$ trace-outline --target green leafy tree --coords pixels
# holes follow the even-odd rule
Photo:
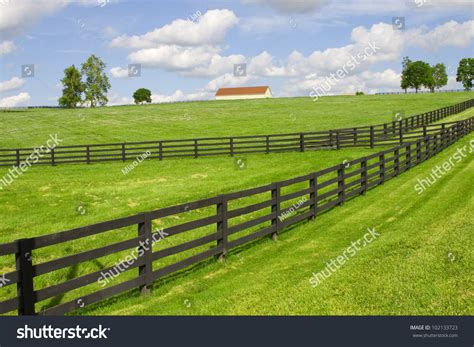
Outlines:
[[[457,82],[461,82],[463,85],[465,90],[467,91],[471,90],[473,86],[474,70],[474,58],[463,58],[459,63],[456,80]]]
[[[407,71],[408,66],[411,62],[411,61],[408,56],[407,56],[403,58],[402,64],[401,83],[401,88],[404,89],[405,93],[407,93],[407,89],[409,88],[409,84],[408,80]]]
[[[95,107],[97,105],[103,105],[107,104],[108,100],[106,95],[111,86],[109,82],[108,78],[105,72],[104,72],[106,65],[101,59],[94,55],[91,55],[81,67],[81,71],[85,77],[85,101],[89,102],[91,107]]]
[[[434,88],[439,89],[444,86],[447,85],[448,80],[448,76],[446,72],[446,68],[444,64],[440,63],[439,63],[431,67],[431,76],[430,83],[428,87],[431,91],[432,92],[434,92]]]
[[[133,96],[135,104],[137,104],[145,102],[150,103],[152,102],[151,95],[151,91],[145,88],[139,88],[141,89],[137,89],[134,93]]]
[[[431,85],[432,74],[431,73],[431,68],[429,64],[425,62],[421,61],[414,61],[416,62],[411,62],[407,65],[406,74],[406,83],[407,87],[414,88],[417,94],[419,89],[423,86]]]
[[[73,65],[64,70],[64,77],[61,81],[63,86],[62,95],[58,101],[61,107],[73,108],[77,107],[77,104],[82,102],[82,94],[85,90],[85,86],[81,79],[83,78],[79,70]]]

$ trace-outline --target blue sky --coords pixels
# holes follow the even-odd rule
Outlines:
[[[408,55],[413,60],[424,60],[432,64],[442,62],[448,67],[449,82],[446,88],[463,88],[455,79],[455,71],[460,58],[473,56],[474,25],[472,0],[408,0],[388,1],[318,0],[296,1],[270,0],[202,1],[26,0],[0,0],[0,107],[36,105],[56,105],[61,92],[60,80],[66,67],[74,64],[78,66],[92,53],[101,57],[106,64],[112,87],[109,93],[110,104],[132,103],[133,90],[144,86],[152,91],[154,102],[212,99],[217,88],[250,85],[270,85],[275,96],[308,96],[313,89],[322,84],[330,74],[342,69],[346,62],[372,44],[378,47],[374,54],[357,64],[334,84],[326,94],[351,94],[359,90],[369,93],[399,90],[399,77],[402,56]],[[246,64],[246,76],[233,76],[234,64]],[[142,69],[139,77],[129,77],[128,64],[136,64]],[[22,65],[34,64],[34,77],[22,76]],[[404,17],[404,26],[401,30],[392,25],[393,17]]]

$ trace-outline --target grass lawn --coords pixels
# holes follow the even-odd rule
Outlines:
[[[50,134],[57,134],[63,141],[61,145],[120,142],[217,136],[231,136],[268,133],[281,133],[322,130],[382,123],[393,120],[393,111],[404,111],[406,117],[464,101],[474,97],[474,92],[455,92],[449,93],[392,95],[377,95],[324,97],[315,102],[310,98],[281,98],[262,100],[213,101],[136,106],[127,106],[72,110],[50,109],[38,109],[10,112],[0,112],[0,128],[2,132],[0,147],[31,147],[44,144]]]
[[[137,293],[122,295],[78,313],[91,315],[472,315],[474,311],[474,255],[472,251],[474,222],[472,211],[474,207],[473,187],[465,184],[474,180],[474,168],[473,153],[421,195],[413,190],[417,180],[429,175],[434,165],[440,165],[455,153],[457,147],[467,145],[474,139],[471,135],[421,165],[373,190],[364,197],[359,197],[318,217],[315,221],[303,224],[281,234],[277,242],[266,239],[231,253],[224,264],[210,260],[206,266],[198,266],[165,282],[157,282],[151,295],[139,297]],[[372,227],[381,235],[359,252],[331,276],[314,289],[309,282],[313,272],[321,271],[329,260],[337,257],[354,241],[360,238]]]

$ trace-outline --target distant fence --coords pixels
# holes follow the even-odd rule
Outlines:
[[[0,245],[0,256],[12,257],[12,261],[8,267],[17,269],[3,275],[2,298],[8,297],[6,290],[12,285],[16,285],[16,291],[10,290],[10,298],[0,302],[0,313],[4,314],[16,310],[19,315],[55,315],[64,314],[136,288],[145,293],[149,291],[156,280],[213,257],[224,257],[231,249],[268,235],[276,236],[283,229],[309,219],[314,219],[319,214],[365,192],[369,189],[383,183],[431,157],[474,130],[474,116],[468,119],[440,126],[437,133],[364,157],[302,176],[262,186],[144,213],[52,234],[19,240]],[[135,248],[140,254],[130,263],[126,271],[131,277],[113,286],[76,297],[75,290],[97,282],[104,273],[114,268],[115,258],[106,264],[99,258]],[[178,239],[177,244],[157,250],[152,247],[144,248],[159,232],[153,231],[153,221],[158,219],[162,221],[167,218],[175,224],[165,228],[166,239]],[[101,265],[101,269],[88,273],[82,273],[71,279],[54,271],[74,268],[89,260]],[[111,231],[120,232],[111,239],[116,243],[98,244],[97,236]],[[68,255],[54,259],[54,252],[43,250],[45,247],[66,247]],[[183,216],[191,212],[207,210],[205,217],[188,221]],[[91,245],[77,253],[71,250],[88,236]],[[46,286],[37,289],[34,279],[45,275],[49,279]],[[36,304],[52,298],[60,298],[38,312]],[[123,228],[129,227],[133,237],[124,240]],[[36,253],[42,249],[44,253],[42,258]],[[129,272],[133,269],[138,269],[136,274]],[[187,252],[196,252],[190,256]],[[183,256],[179,260],[174,256]],[[66,294],[66,300],[60,299]],[[296,208],[295,199],[299,201]]]
[[[147,159],[156,159],[161,160],[169,158],[190,157],[194,158],[221,155],[227,155],[231,156],[254,153],[268,153],[325,149],[338,149],[346,147],[370,147],[392,145],[424,137],[439,130],[439,126],[427,126],[450,115],[459,113],[473,106],[474,98],[461,103],[388,123],[371,126],[338,129],[325,131],[282,134],[204,138],[139,142],[62,146],[55,147],[47,154],[39,158],[36,164],[53,165],[72,163],[90,164],[99,162],[135,160],[139,156],[146,152],[151,152]],[[17,148],[15,149],[0,149],[0,166],[18,166],[28,158],[34,150],[33,148]]]
[[[410,91],[404,92],[405,91],[395,92],[383,92],[375,93],[375,95],[383,95],[402,94],[414,94],[435,93],[428,90],[419,90],[418,92],[414,91]],[[436,91],[436,93],[451,92],[468,92],[464,89],[447,89],[445,90],[440,90]]]

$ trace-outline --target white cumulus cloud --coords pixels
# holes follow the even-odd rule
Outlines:
[[[25,84],[25,80],[17,77],[14,77],[9,80],[8,80],[1,82],[0,83],[0,92],[5,92],[19,89]]]
[[[24,92],[14,96],[7,97],[0,99],[0,107],[9,107],[26,106],[30,100],[31,98],[29,94]]]
[[[110,75],[114,78],[128,78],[128,69],[127,69],[120,67],[114,67],[110,69]]]
[[[195,21],[183,19],[178,19],[162,27],[153,30],[142,35],[138,35],[130,36],[124,35],[114,38],[110,44],[111,47],[120,48],[139,49],[144,48],[155,48],[160,45],[196,46],[205,45],[216,45],[221,43],[224,39],[228,31],[238,23],[238,18],[232,11],[225,9],[221,10],[209,10]]]

